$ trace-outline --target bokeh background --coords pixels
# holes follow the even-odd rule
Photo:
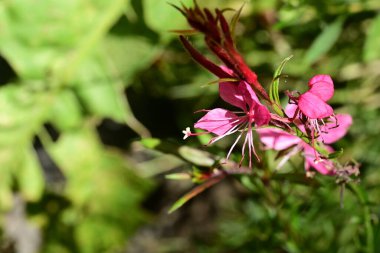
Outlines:
[[[195,185],[190,181],[169,180],[164,177],[168,173],[207,169],[207,157],[204,152],[224,155],[229,142],[222,142],[205,151],[203,139],[182,140],[182,130],[201,116],[192,112],[202,109],[225,105],[218,97],[216,85],[206,85],[216,78],[193,62],[170,29],[189,29],[184,17],[167,3],[179,4],[178,0],[2,0],[0,6],[0,251],[24,253],[45,252],[63,253],[122,252],[138,253],[199,252],[340,252],[380,252],[380,80],[380,2],[376,0],[271,0],[265,1],[253,0],[246,2],[235,30],[238,48],[266,88],[270,84],[274,71],[285,57],[294,56],[285,66],[279,89],[305,91],[308,79],[318,73],[331,74],[337,89],[331,103],[338,112],[350,113],[355,121],[347,136],[334,146],[343,149],[342,163],[355,159],[361,166],[360,181],[347,185],[343,198],[344,208],[340,207],[340,188],[333,178],[316,177],[312,180],[304,180],[302,160],[296,157],[290,163],[294,172],[279,176],[273,172],[275,153],[266,154],[269,176],[256,167],[255,175],[230,177],[202,193],[172,214],[167,213],[171,205]],[[198,0],[201,7],[239,9],[244,2],[240,0]],[[195,47],[210,57],[200,34],[190,38]],[[184,5],[192,6],[192,1],[183,0]],[[231,11],[225,14],[230,17],[235,13]]]

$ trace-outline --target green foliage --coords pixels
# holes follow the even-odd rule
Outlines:
[[[282,115],[283,115],[282,109],[281,108],[281,104],[279,94],[279,89],[280,77],[284,67],[287,61],[289,61],[292,57],[293,56],[289,56],[282,61],[280,65],[276,70],[274,73],[273,80],[269,88],[269,96],[272,103],[274,103],[273,107],[277,114]]]
[[[144,19],[146,23],[150,28],[158,33],[162,36],[161,40],[166,41],[176,35],[174,33],[170,33],[167,31],[181,28],[187,26],[186,21],[182,15],[175,8],[169,7],[168,2],[164,1],[148,0],[143,0],[144,15]],[[193,0],[185,0],[180,2],[186,6],[192,4]]]
[[[339,17],[338,19],[331,24],[327,25],[322,32],[313,42],[313,43],[307,51],[304,60],[306,64],[310,65],[314,63],[321,57],[331,49],[334,44],[335,44],[341,33],[344,20],[344,17]]]
[[[113,252],[122,248],[126,240],[147,217],[140,204],[151,187],[149,181],[138,176],[127,162],[122,152],[107,148],[99,140],[96,127],[106,118],[127,125],[138,134],[147,136],[150,132],[134,117],[123,90],[131,83],[137,71],[147,67],[160,52],[146,35],[132,33],[138,23],[126,21],[122,14],[125,8],[132,8],[127,0],[107,1],[46,1],[38,3],[22,0],[1,2],[0,7],[0,20],[3,27],[0,32],[0,54],[16,74],[8,78],[13,81],[0,86],[0,208],[4,213],[13,208],[13,193],[19,193],[35,211],[31,217],[41,230],[44,240],[42,247],[43,252]],[[66,183],[63,188],[50,180],[52,169],[42,152],[46,152],[63,175]],[[46,129],[47,122],[60,132],[58,141],[54,141]],[[52,206],[66,204],[53,219]],[[49,209],[42,208],[53,192],[58,198],[48,201]],[[124,22],[122,31],[113,31],[119,22]],[[2,75],[12,75],[6,72]]]
[[[377,15],[377,16],[372,22],[368,30],[368,33],[365,42],[363,56],[365,61],[369,61],[377,59],[380,57],[380,15]]]
[[[108,150],[101,146],[93,132],[86,130],[69,132],[50,149],[52,156],[67,177],[67,184],[65,188],[65,195],[71,202],[72,206],[61,215],[71,215],[67,225],[74,227],[74,238],[78,245],[79,252],[103,252],[119,248],[123,243],[126,237],[131,234],[144,217],[138,205],[142,198],[149,188],[149,184],[132,173],[118,153],[112,150]],[[98,236],[104,233],[103,237]]]
[[[344,208],[340,208],[340,187],[333,178],[305,178],[302,159],[296,155],[279,171],[275,169],[279,161],[277,152],[266,152],[262,162],[255,164],[252,175],[225,175],[216,178],[214,173],[238,167],[236,163],[219,163],[232,143],[228,138],[208,146],[210,135],[201,135],[191,140],[182,141],[181,130],[191,125],[204,114],[193,111],[226,106],[219,98],[215,78],[193,62],[169,30],[188,30],[184,17],[164,0],[58,0],[38,1],[0,1],[0,195],[1,250],[9,238],[5,237],[10,211],[14,206],[15,193],[26,202],[25,215],[41,232],[41,252],[123,252],[126,244],[133,245],[126,252],[295,252],[379,252],[380,160],[379,130],[380,125],[379,62],[379,3],[375,1],[267,1],[251,0],[241,9],[237,23],[236,12],[226,11],[226,15],[233,20],[237,47],[259,78],[261,84],[268,84],[271,99],[279,105],[278,114],[286,100],[284,90],[307,90],[307,79],[318,73],[331,74],[336,90],[331,103],[341,112],[353,114],[354,123],[347,137],[335,145],[332,156],[344,162],[354,157],[361,165],[360,184],[353,182],[346,186],[343,197]],[[240,0],[197,1],[202,6],[239,9],[244,2]],[[162,186],[147,205],[157,212],[148,214],[141,204],[152,190],[153,179]],[[202,38],[196,35],[191,38],[192,44],[210,59]],[[183,180],[178,184],[164,183],[160,174],[168,171],[170,179]],[[144,250],[131,251],[139,237],[143,237]],[[51,178],[53,167],[62,174],[60,179]],[[233,153],[230,158],[238,162],[241,157]],[[114,124],[104,131],[105,120]],[[154,224],[138,230],[148,220]],[[144,136],[138,144],[132,140]],[[177,211],[166,217],[167,210]],[[168,1],[179,6],[180,1]],[[193,1],[181,1],[190,6]],[[291,61],[284,57],[294,55]]]

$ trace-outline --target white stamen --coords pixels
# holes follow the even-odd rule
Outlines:
[[[217,141],[221,139],[238,131],[239,131],[241,124],[242,123],[239,123],[238,122],[242,119],[239,119],[234,122],[233,121],[234,126],[228,131],[222,135],[215,137],[210,140],[209,144],[215,143]],[[237,123],[239,124],[235,124],[236,123]]]
[[[241,132],[236,139],[232,146],[231,146],[229,151],[226,157],[226,159],[230,159],[229,158],[234,148],[242,136],[244,132]]]

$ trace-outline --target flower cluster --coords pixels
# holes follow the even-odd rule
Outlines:
[[[311,78],[308,84],[308,90],[303,94],[293,91],[286,91],[290,103],[284,108],[265,90],[258,80],[258,76],[248,67],[240,53],[236,49],[230,26],[223,15],[223,11],[216,9],[214,13],[207,9],[201,9],[195,1],[195,5],[192,9],[184,6],[180,8],[176,7],[186,18],[193,29],[203,34],[208,48],[221,60],[222,64],[216,64],[197,51],[185,37],[181,35],[180,40],[194,60],[219,78],[219,94],[222,100],[238,109],[234,112],[223,108],[216,108],[209,110],[200,110],[206,114],[194,124],[194,128],[205,130],[201,132],[192,132],[189,127],[184,130],[184,139],[194,135],[209,134],[215,135],[208,144],[214,143],[228,135],[237,135],[227,154],[227,160],[236,146],[240,141],[242,145],[240,166],[248,155],[248,164],[251,169],[253,159],[260,160],[255,148],[254,136],[259,136],[258,140],[268,149],[286,151],[278,166],[281,167],[293,154],[302,154],[305,159],[305,168],[307,175],[313,175],[311,168],[324,175],[339,175],[342,167],[334,159],[334,149],[329,145],[343,137],[352,123],[352,117],[347,114],[335,114],[332,107],[326,102],[334,96],[334,83],[329,75],[317,75]]]

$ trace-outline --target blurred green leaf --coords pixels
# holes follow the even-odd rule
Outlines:
[[[77,214],[71,222],[76,226],[76,236],[81,252],[103,252],[104,250],[117,249],[123,245],[125,237],[132,233],[138,224],[140,224],[145,215],[139,207],[140,202],[145,194],[151,186],[148,181],[138,177],[126,166],[120,154],[104,148],[96,137],[95,132],[88,129],[83,128],[83,130],[67,132],[60,138],[57,144],[48,148],[58,165],[63,171],[68,179],[65,191],[66,196],[72,201],[73,207],[72,211]],[[108,231],[106,236],[99,240],[99,233],[94,231],[99,231],[102,227]],[[128,209],[128,215],[124,214]],[[112,220],[115,222],[108,222]]]
[[[161,140],[157,138],[143,138],[140,142],[142,143],[144,147],[151,149],[155,149],[159,144],[160,146]]]
[[[211,157],[210,153],[193,148],[186,146],[180,146],[178,150],[179,154],[186,160],[191,162],[193,164],[200,166],[210,167],[211,166],[215,163],[215,159]]]
[[[27,86],[20,86],[13,84],[9,84],[0,88],[0,146],[7,146],[16,144],[19,145],[28,145],[34,135],[40,127],[49,111],[49,102],[51,97],[38,90],[34,90]]]
[[[110,252],[110,249],[121,250],[122,248],[121,242],[124,240],[124,234],[122,229],[115,229],[114,225],[105,217],[87,217],[82,220],[76,231],[75,235],[77,239],[80,246],[80,252],[86,253],[101,252]],[[99,233],[100,234],[104,235],[99,237]]]
[[[14,153],[12,149],[2,148],[0,150],[0,162],[1,160],[0,171],[1,174],[0,179],[0,210],[5,211],[3,210],[8,210],[12,205],[13,199],[13,195],[11,187],[12,187],[12,173],[11,169],[12,169],[9,165],[13,160],[14,157]]]
[[[147,24],[150,28],[154,30],[161,35],[162,39],[165,41],[176,36],[175,34],[169,32],[170,30],[183,29],[187,27],[186,20],[181,13],[170,5],[167,1],[159,0],[143,0],[144,14],[144,19]],[[191,6],[193,0],[185,0],[181,1],[177,0],[174,0],[169,3],[180,6],[182,2],[186,6]]]
[[[22,162],[23,166],[18,169],[18,181],[21,193],[26,200],[31,201],[36,201],[40,200],[44,190],[45,182],[43,172],[37,159],[36,155],[33,150],[27,150],[23,158]]]
[[[114,120],[119,122],[123,122],[125,118],[126,112],[121,105],[120,100],[121,95],[111,83],[98,81],[93,83],[93,86],[82,87],[78,89],[78,93],[83,102],[85,106],[91,114],[99,118],[110,118]]]
[[[113,79],[121,78],[124,82],[124,86],[128,86],[136,73],[152,64],[155,58],[161,53],[162,49],[158,46],[149,42],[148,38],[143,36],[139,36],[128,34],[128,30],[126,30],[127,34],[121,35],[109,35],[103,39],[103,48],[102,52],[108,71]]]
[[[363,55],[364,60],[367,61],[375,60],[380,58],[380,14],[376,16],[376,17],[372,22],[369,28],[365,41]]]
[[[109,20],[113,20],[121,14],[121,10],[117,8],[114,12],[113,6],[124,6],[124,0],[118,0],[110,1],[98,0],[94,1],[84,0],[79,1],[73,0],[64,1],[52,0],[37,3],[26,0],[18,0],[20,1],[4,2],[0,5],[0,21],[3,25],[0,31],[0,50],[6,57],[18,74],[23,77],[30,78],[40,78],[57,66],[60,61],[72,61],[66,69],[59,68],[66,74],[65,78],[69,78],[69,72],[73,70],[67,70],[76,67],[78,61],[86,52],[98,38],[98,34],[109,29],[103,25],[109,25]]]
[[[174,180],[187,180],[191,179],[191,177],[189,173],[173,173],[171,174],[165,175],[166,180],[167,179]]]
[[[305,64],[310,65],[314,63],[318,60],[333,47],[335,43],[338,39],[341,33],[343,25],[345,18],[342,16],[340,16],[332,23],[326,26],[323,30],[313,42],[309,49],[306,52],[304,60]]]
[[[59,130],[63,131],[80,126],[83,120],[82,109],[77,98],[72,90],[64,90],[58,94],[55,99],[54,104],[51,111],[51,121]]]

